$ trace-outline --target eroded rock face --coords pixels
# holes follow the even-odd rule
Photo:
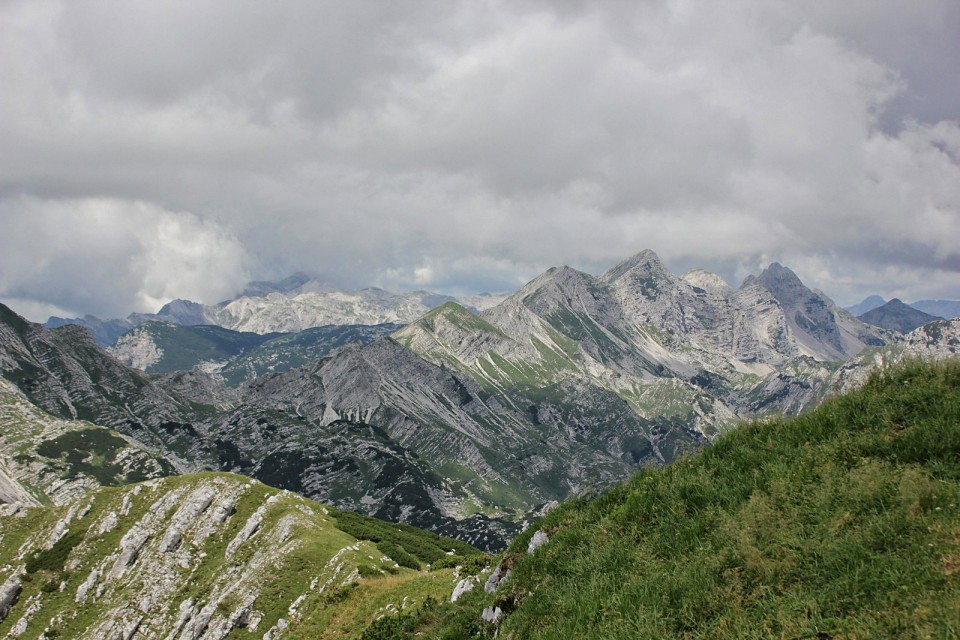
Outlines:
[[[501,621],[503,613],[500,607],[495,607],[491,606],[486,608],[482,611],[481,618],[483,621],[496,626]]]
[[[140,484],[123,491],[99,492],[80,503],[56,511],[29,535],[21,550],[1,548],[0,571],[10,571],[0,589],[0,619],[12,613],[17,615],[16,630],[37,636],[45,626],[65,637],[89,640],[112,638],[226,639],[235,628],[280,639],[291,621],[299,621],[303,606],[312,611],[323,590],[335,590],[359,579],[358,565],[397,566],[381,553],[373,543],[357,541],[336,527],[336,522],[323,508],[289,492],[280,492],[243,477],[224,474],[208,474]],[[73,545],[63,562],[70,575],[62,588],[69,598],[50,598],[40,588],[48,573],[31,574],[29,598],[22,604],[23,569],[13,568],[10,561],[18,553],[30,558],[67,523]],[[350,544],[336,553],[316,541],[344,540]],[[0,522],[0,536],[5,535],[10,522]],[[259,598],[264,589],[270,590],[270,599]],[[56,574],[56,564],[41,571]],[[49,507],[39,507],[35,513],[46,513]]]
[[[19,575],[11,575],[0,587],[0,621],[3,620],[17,601],[22,589],[22,582]]]

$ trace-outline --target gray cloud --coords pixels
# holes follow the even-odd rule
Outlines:
[[[149,203],[104,199],[64,200],[40,200],[30,197],[0,199],[7,239],[0,261],[0,290],[7,299],[51,304],[35,295],[36,290],[44,292],[61,313],[96,309],[110,317],[123,316],[132,311],[154,311],[174,297],[208,300],[224,298],[247,280],[246,252],[235,238],[219,226],[191,214],[167,211]]]
[[[641,248],[654,248],[676,269],[703,265],[734,281],[776,259],[793,266],[811,284],[848,303],[871,292],[908,297],[957,297],[960,231],[960,85],[949,77],[960,67],[960,10],[952,0],[815,2],[537,2],[197,2],[174,3],[30,1],[0,5],[0,85],[17,89],[0,93],[0,206],[5,232],[0,239],[0,299],[113,316],[182,296],[214,302],[248,277],[275,277],[301,268],[353,286],[422,287],[456,292],[513,288],[549,265],[565,263],[596,271]]]

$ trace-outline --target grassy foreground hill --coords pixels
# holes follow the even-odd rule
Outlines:
[[[516,538],[497,568],[512,571],[492,594],[478,587],[455,603],[420,608],[379,622],[367,631],[367,638],[462,637],[537,638],[851,638],[960,638],[960,360],[934,364],[917,361],[874,374],[863,388],[829,401],[815,411],[795,419],[751,423],[725,435],[704,452],[661,469],[645,471],[596,499],[568,502],[545,516],[535,528]],[[531,553],[527,549],[535,534],[546,534],[550,540]],[[481,611],[498,618],[496,623],[481,622]]]
[[[69,506],[24,508],[14,504],[0,506],[0,637],[84,639],[176,638],[198,640],[352,637],[360,633],[378,617],[418,607],[427,599],[448,599],[458,580],[454,566],[483,564],[488,558],[466,544],[404,526],[330,508],[242,476],[210,473],[157,479],[121,487],[100,487]]]

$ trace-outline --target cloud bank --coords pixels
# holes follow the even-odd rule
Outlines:
[[[548,266],[565,263],[595,272],[643,248],[653,248],[676,270],[698,266],[715,270],[733,283],[775,259],[794,267],[805,281],[848,304],[871,292],[908,298],[960,297],[960,83],[950,81],[960,63],[960,7],[953,0],[812,2],[650,0],[618,3],[558,2],[195,2],[178,4],[29,0],[0,6],[0,86],[17,88],[0,94],[0,206],[5,232],[0,240],[0,298],[101,315],[120,315],[182,296],[213,303],[237,289],[247,277],[280,277],[296,270],[308,270],[346,286],[435,289],[454,293],[512,289]]]

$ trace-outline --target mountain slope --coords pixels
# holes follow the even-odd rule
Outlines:
[[[91,639],[144,637],[163,638],[313,638],[325,634],[343,636],[358,633],[379,616],[420,606],[426,598],[448,599],[457,581],[453,570],[438,567],[477,563],[477,551],[462,543],[326,507],[290,493],[277,490],[244,477],[225,474],[205,474],[155,480],[121,488],[100,489],[68,506],[24,509],[0,519],[0,634],[28,637]],[[419,571],[430,563],[439,568],[431,572]]]
[[[15,384],[32,403],[55,416],[67,419],[82,419],[126,433],[155,450],[162,450],[180,471],[195,470],[217,457],[171,425],[187,425],[196,413],[208,413],[216,409],[168,391],[139,373],[122,365],[105,352],[82,327],[70,325],[55,329],[46,329],[23,319],[0,304],[0,375]]]
[[[452,485],[414,451],[376,425],[363,423],[366,414],[356,410],[352,376],[340,375],[331,383],[338,405],[327,407],[328,390],[313,396],[299,397],[296,390],[315,391],[308,370],[290,372],[286,383],[269,382],[280,373],[234,391],[202,372],[185,372],[151,378],[120,364],[103,351],[82,327],[71,326],[50,330],[26,321],[0,305],[0,374],[15,384],[35,404],[61,418],[80,418],[116,429],[159,451],[182,472],[206,469],[247,473],[341,506],[449,533],[491,549],[501,548],[519,527],[519,522],[494,522],[479,512],[502,513],[486,502],[477,504],[468,491]],[[399,383],[398,397],[406,396],[403,385],[413,384],[437,406],[455,406],[462,394],[457,382],[438,370],[431,375],[415,375]],[[525,514],[527,505],[548,500],[528,497],[521,502]],[[431,367],[406,351],[416,366]],[[442,388],[437,391],[421,380],[432,380]],[[342,361],[348,369],[351,356],[349,350]],[[391,376],[407,370],[399,365]],[[420,396],[411,396],[406,402],[418,402]],[[427,413],[428,419],[437,422],[435,415]]]
[[[898,299],[894,299],[857,317],[868,324],[903,333],[908,333],[920,326],[940,319],[939,317],[925,313],[905,304]]]
[[[370,325],[337,325],[314,327],[290,334],[262,334],[234,331],[213,325],[189,326],[163,322],[151,321],[140,325],[124,334],[107,350],[123,364],[150,373],[165,373],[188,370],[198,366],[219,373],[229,385],[235,387],[245,380],[272,372],[285,371],[320,359],[339,347],[352,342],[369,343],[400,328],[398,324]]]
[[[174,466],[160,454],[149,451],[135,439],[83,421],[57,419],[29,403],[19,390],[6,380],[0,379],[0,502],[18,502],[25,505],[64,504],[79,497],[88,489],[102,485],[118,485],[173,474]]]
[[[659,470],[648,470],[596,499],[574,501],[550,512],[532,529],[516,539],[487,583],[491,588],[429,611],[403,613],[380,638],[483,637],[494,632],[505,638],[727,638],[956,637],[960,607],[960,361],[953,359],[937,364],[914,362],[875,374],[861,390],[833,399],[800,418],[749,424],[727,434],[700,455]]]

